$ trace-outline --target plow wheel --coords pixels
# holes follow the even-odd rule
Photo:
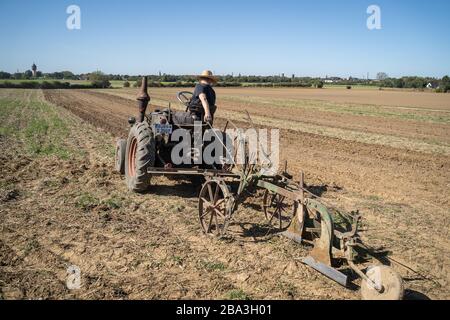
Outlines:
[[[264,212],[266,219],[270,225],[281,232],[286,230],[290,226],[292,219],[297,211],[298,203],[283,196],[279,194],[271,192],[266,190],[264,195],[263,202],[263,206]]]
[[[364,300],[402,300],[404,293],[404,288],[402,279],[397,272],[395,272],[392,268],[382,265],[384,266],[373,266],[368,268],[366,275],[369,279],[378,285],[382,286],[382,290],[378,291],[375,289],[373,285],[364,279],[362,280],[361,287],[361,295]]]
[[[232,197],[226,185],[223,181],[210,180],[205,183],[202,188],[199,197],[199,218],[202,229],[205,234],[220,238],[226,234],[227,229],[232,213]]]

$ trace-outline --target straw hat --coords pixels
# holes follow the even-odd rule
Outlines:
[[[213,71],[208,70],[204,70],[201,74],[196,77],[199,79],[205,78],[210,80],[214,82],[215,83],[217,83],[217,77],[214,76],[212,72]]]

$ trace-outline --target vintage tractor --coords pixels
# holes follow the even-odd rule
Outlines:
[[[179,142],[172,142],[172,133],[179,129],[187,130],[192,140],[187,144],[195,146],[193,139],[198,139],[197,135],[203,136],[204,131],[210,126],[203,122],[201,114],[194,109],[190,108],[189,103],[193,94],[185,91],[177,94],[178,100],[186,106],[186,112],[178,112],[170,109],[170,103],[168,108],[154,110],[149,115],[145,114],[150,98],[147,91],[147,78],[144,77],[138,98],[139,104],[139,111],[138,120],[134,117],[129,118],[130,129],[128,139],[121,139],[117,140],[115,162],[116,170],[125,175],[128,188],[135,192],[143,192],[148,188],[152,174],[148,169],[170,171],[175,169],[192,168],[218,170],[220,165],[200,163],[196,160],[201,150],[191,147],[190,156],[192,165],[173,164],[171,157],[172,150]],[[195,133],[194,127],[201,128],[200,132]]]
[[[240,204],[244,202],[249,194],[256,194],[248,191],[262,190],[263,194],[261,207],[267,221],[276,234],[286,237],[296,242],[312,246],[310,253],[302,262],[347,288],[355,275],[361,278],[361,294],[364,299],[402,299],[404,290],[401,277],[389,266],[389,259],[385,252],[368,247],[361,240],[360,235],[361,217],[357,212],[347,213],[334,208],[308,189],[300,172],[300,181],[294,181],[292,176],[287,172],[287,163],[282,173],[269,174],[270,160],[264,164],[257,164],[250,162],[251,154],[245,154],[243,163],[238,163],[235,158],[237,150],[244,145],[244,151],[249,142],[245,136],[234,137],[231,150],[224,144],[225,152],[231,156],[231,163],[215,165],[200,164],[189,166],[174,166],[169,158],[174,145],[170,138],[174,128],[192,129],[196,120],[201,121],[202,131],[213,127],[192,116],[192,112],[176,113],[169,108],[162,110],[155,110],[146,116],[145,111],[150,99],[147,92],[147,81],[144,77],[139,98],[139,119],[129,118],[131,128],[127,139],[120,139],[117,144],[116,153],[116,169],[125,174],[128,187],[131,191],[142,192],[148,188],[151,176],[193,176],[202,177],[204,182],[198,197],[198,216],[200,227],[206,235],[221,238],[227,235],[227,230]],[[177,95],[180,102],[187,106],[189,102],[189,93],[182,92]],[[239,130],[231,121],[227,121],[226,128],[230,125]],[[375,259],[379,263],[374,266],[369,264]],[[248,112],[248,123],[254,127]],[[193,150],[191,156],[195,159],[197,150]]]

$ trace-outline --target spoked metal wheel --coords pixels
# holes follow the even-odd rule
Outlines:
[[[202,229],[205,234],[221,238],[226,234],[227,228],[232,214],[233,198],[225,183],[223,181],[211,180],[206,182],[203,186],[199,196],[199,218]]]
[[[294,216],[297,211],[298,203],[283,196],[279,194],[271,192],[266,190],[264,195],[263,202],[263,208],[266,219],[271,226],[280,231],[285,231],[290,225]]]

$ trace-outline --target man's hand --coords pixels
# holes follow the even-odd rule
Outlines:
[[[212,122],[212,118],[211,114],[205,114],[204,121],[207,123],[211,124]]]

